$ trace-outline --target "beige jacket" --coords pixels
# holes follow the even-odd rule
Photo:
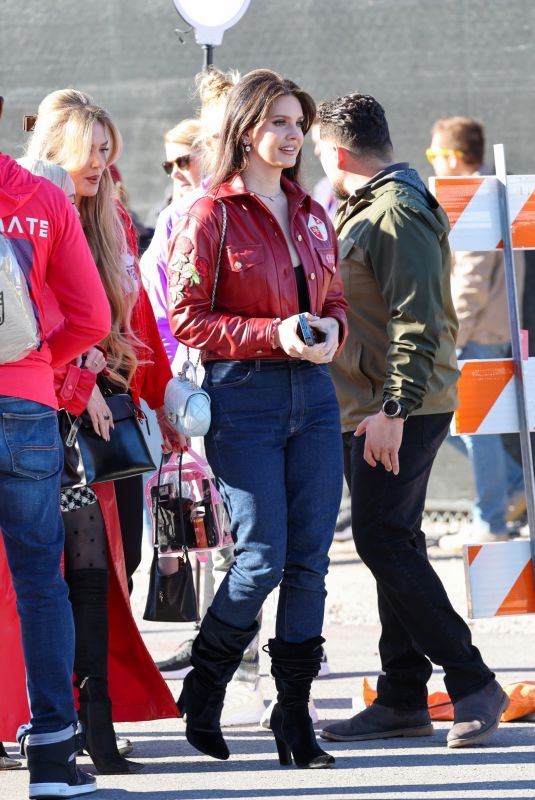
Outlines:
[[[459,322],[459,330],[457,336],[457,347],[463,349],[469,340],[482,344],[500,344],[511,341],[510,335],[503,255],[502,251],[458,251],[453,253],[451,286],[453,302]],[[515,266],[519,309],[522,307],[525,259],[522,252],[516,251],[515,256]]]

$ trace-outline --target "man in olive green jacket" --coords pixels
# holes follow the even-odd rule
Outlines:
[[[424,533],[421,528],[428,479],[436,453],[446,435],[457,402],[455,342],[457,323],[450,292],[450,257],[447,216],[407,163],[395,163],[385,112],[373,97],[356,93],[321,104],[319,110],[322,165],[336,193],[345,201],[335,217],[348,309],[349,335],[343,352],[331,368],[341,407],[346,477],[351,493],[353,533],[358,553],[376,577],[382,631],[379,646],[383,672],[378,681],[376,702],[349,720],[326,726],[323,738],[345,741],[431,734],[432,728],[427,707],[427,686],[433,662],[444,667],[446,686],[455,706],[455,722],[448,735],[448,747],[472,745],[486,740],[497,727],[508,699],[472,643],[469,628],[455,612],[440,581],[427,559]]]

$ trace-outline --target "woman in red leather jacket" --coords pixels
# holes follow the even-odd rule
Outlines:
[[[211,397],[212,423],[205,440],[207,457],[218,481],[230,517],[236,559],[204,619],[192,650],[193,671],[186,676],[178,707],[187,716],[186,735],[192,746],[216,758],[228,758],[229,752],[218,724],[226,687],[257,627],[255,619],[267,595],[280,584],[275,637],[268,644],[278,695],[271,719],[281,764],[291,763],[292,753],[297,767],[328,767],[335,761],[317,745],[308,710],[309,687],[320,666],[328,552],[336,521],[342,486],[342,453],[338,406],[327,366],[344,342],[346,322],[342,283],[337,266],[337,247],[334,231],[323,209],[298,184],[302,141],[315,116],[315,105],[308,93],[269,70],[256,70],[243,77],[229,94],[216,170],[208,196],[196,201],[174,227],[169,256],[169,311],[172,331],[184,343],[202,350],[206,376],[203,386]],[[308,346],[298,337],[298,314],[305,315],[319,342]],[[218,253],[223,236],[222,256],[218,266]]]
[[[135,402],[142,397],[156,411],[164,442],[180,447],[183,443],[166,419],[163,406],[165,387],[172,374],[148,298],[141,282],[134,228],[128,215],[116,199],[112,179],[107,168],[119,156],[122,138],[109,115],[88,96],[74,90],[59,90],[45,97],[39,107],[35,128],[28,146],[28,157],[47,159],[64,167],[74,182],[75,201],[84,230],[111,306],[112,325],[110,334],[101,344],[107,357],[93,349],[81,365],[70,365],[65,374],[57,375],[57,393],[60,406],[77,415],[87,408],[96,432],[108,441],[113,425],[112,414],[94,378],[106,366],[108,386],[115,392],[130,391]],[[116,531],[121,530],[126,558],[126,579],[130,578],[141,557],[143,495],[141,475],[111,484],[62,490],[61,501],[65,531],[65,577],[69,587],[76,633],[75,671],[80,703],[79,715],[86,727],[87,749],[99,771],[106,774],[136,772],[143,766],[122,758],[117,749],[112,724],[112,709],[108,689],[108,591],[115,578],[125,578],[123,558],[118,573]],[[46,311],[48,324],[54,325],[54,314],[62,314],[51,299]],[[81,285],[79,300],[83,303],[83,289]]]

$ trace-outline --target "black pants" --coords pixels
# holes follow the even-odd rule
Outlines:
[[[421,527],[428,481],[435,456],[448,431],[452,414],[410,416],[405,423],[400,454],[400,471],[398,477],[388,472],[379,464],[373,469],[363,459],[365,436],[357,438],[351,433],[344,434],[345,473],[352,499],[352,528],[358,554],[372,572],[377,582],[379,615],[382,627],[379,649],[384,674],[378,680],[378,703],[395,708],[422,708],[427,702],[427,682],[432,672],[431,661],[442,666],[445,672],[445,683],[452,700],[456,701],[486,685],[494,676],[483,662],[478,650],[472,643],[469,628],[453,608],[442,584],[427,558],[425,536]]]
[[[129,591],[131,594],[133,586],[132,577],[141,561],[142,551],[143,521],[143,477],[141,475],[116,481],[114,485],[115,489],[122,536],[126,573]]]

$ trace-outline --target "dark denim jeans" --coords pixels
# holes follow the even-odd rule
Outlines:
[[[448,431],[452,414],[410,416],[405,423],[400,454],[400,471],[397,477],[379,465],[372,469],[363,459],[365,436],[357,438],[351,433],[344,434],[345,473],[352,499],[352,528],[358,554],[371,570],[377,582],[379,614],[382,627],[379,648],[384,675],[378,679],[378,702],[389,707],[414,709],[424,707],[427,701],[427,682],[432,672],[431,661],[444,667],[446,687],[452,699],[456,701],[486,685],[494,676],[483,662],[480,653],[472,643],[469,628],[453,608],[439,578],[427,558],[425,536],[421,528],[428,480],[435,456]]]
[[[60,565],[64,543],[64,531],[60,511],[60,481],[63,453],[59,437],[56,411],[46,406],[23,399],[0,396],[0,524],[17,600],[17,607],[20,618],[30,704],[32,733],[49,733],[65,729],[76,720],[72,683],[74,652],[74,627],[67,586],[62,576]],[[9,687],[2,687],[2,691],[9,691]]]
[[[216,617],[242,630],[251,626],[269,593],[280,584],[276,629],[277,636],[289,642],[301,642],[321,634],[325,600],[325,576],[329,565],[328,551],[331,544],[341,497],[343,462],[338,405],[327,366],[297,360],[259,361],[220,361],[207,364],[203,386],[210,393],[212,405],[212,424],[205,441],[207,458],[217,478],[231,522],[231,530],[235,543],[235,561],[215,595],[211,608]]]

